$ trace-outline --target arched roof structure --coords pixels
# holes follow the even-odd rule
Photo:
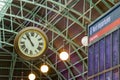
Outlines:
[[[0,0],[0,79],[3,80],[28,80],[28,74],[29,74],[31,70],[31,65],[33,70],[37,77],[36,80],[86,80],[87,78],[87,71],[88,67],[87,60],[87,47],[83,46],[81,42],[82,37],[86,35],[87,31],[87,26],[115,5],[119,3],[119,1],[117,0]],[[47,35],[49,44],[48,45],[48,49],[46,53],[44,54],[46,58],[41,57],[37,60],[30,62],[32,61],[27,61],[18,56],[14,50],[14,44],[13,44],[15,36],[17,35],[19,31],[30,26],[37,27],[43,30]],[[59,58],[59,54],[63,49],[64,48],[69,54],[69,60],[65,61],[60,60]],[[50,69],[50,71],[46,74],[41,73],[40,69],[40,65],[45,62],[49,65]]]

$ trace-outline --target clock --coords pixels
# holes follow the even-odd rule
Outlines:
[[[23,29],[16,35],[16,36],[14,40],[14,47],[17,54],[21,57],[26,60],[33,60],[38,59],[44,52],[45,54],[46,49],[47,51],[48,39],[46,35],[43,31],[36,27],[27,27]]]

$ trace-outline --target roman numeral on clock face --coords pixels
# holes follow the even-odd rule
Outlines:
[[[37,48],[37,50],[41,51],[39,50],[43,49],[39,46]]]
[[[39,45],[43,45],[43,43],[39,43]]]
[[[39,38],[38,41],[42,40],[42,38]]]
[[[27,39],[23,36],[22,39],[25,40]]]
[[[20,43],[21,45],[25,44],[25,42],[21,41]]]
[[[25,48],[25,44],[22,44],[21,46],[22,50],[25,50],[26,46]]]
[[[28,49],[26,47],[25,49],[25,53],[28,53]]]
[[[31,32],[31,36],[34,36],[36,34],[33,32]]]
[[[30,55],[33,55],[33,53],[31,49],[30,51]]]

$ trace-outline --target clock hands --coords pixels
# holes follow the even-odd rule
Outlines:
[[[29,36],[27,32],[26,35],[26,36],[30,42],[33,47],[34,45]]]

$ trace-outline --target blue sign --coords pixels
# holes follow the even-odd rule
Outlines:
[[[105,14],[95,21],[90,25],[89,26],[89,30],[88,28],[89,32],[88,30],[89,34],[88,32],[89,36],[91,36],[97,32],[111,23],[117,19],[120,18],[120,4],[118,4],[118,5],[114,7]]]

